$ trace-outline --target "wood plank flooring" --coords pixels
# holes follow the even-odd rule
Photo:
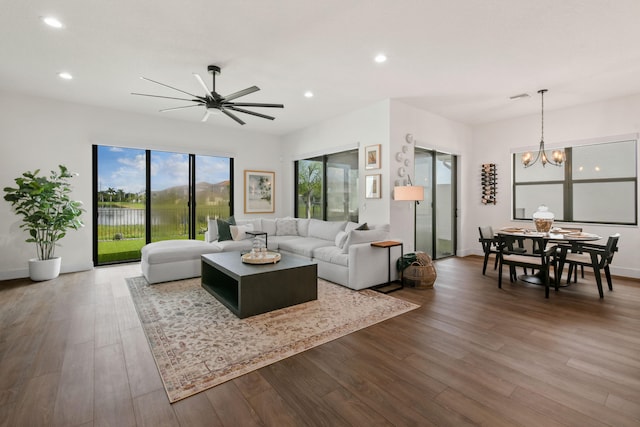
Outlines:
[[[605,290],[605,298],[599,300],[594,278],[589,275],[545,300],[542,288],[517,282],[497,287],[497,272],[489,268],[486,276],[481,275],[482,259],[478,256],[437,261],[437,285],[428,291],[406,288],[390,295],[421,304],[420,308],[287,359],[173,404],[169,404],[124,279],[140,275],[139,265],[134,264],[63,275],[54,281],[39,283],[22,280],[0,282],[0,427],[29,426],[416,426],[640,426],[640,281],[614,277],[614,292]]]

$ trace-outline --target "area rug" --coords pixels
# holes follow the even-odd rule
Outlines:
[[[126,278],[136,308],[170,401],[175,402],[242,375],[358,330],[417,308],[415,304],[370,290],[356,291],[319,279],[317,300],[243,319],[238,318],[201,287],[199,278],[151,285],[142,277]]]

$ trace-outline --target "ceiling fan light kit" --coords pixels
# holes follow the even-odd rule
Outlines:
[[[209,90],[202,78],[196,73],[193,74],[195,79],[205,92],[205,96],[199,96],[145,77],[141,77],[141,79],[163,86],[190,96],[192,99],[181,98],[139,93],[131,93],[135,95],[177,100],[192,102],[193,104],[162,109],[160,112],[168,112],[188,108],[201,106],[205,106],[205,112],[202,118],[203,122],[207,121],[210,115],[222,113],[235,121],[242,126],[246,123],[234,113],[241,113],[258,117],[274,121],[275,117],[255,112],[241,107],[280,108],[284,108],[284,104],[264,103],[232,102],[232,101],[243,96],[256,92],[260,90],[257,86],[252,86],[245,89],[226,96],[220,95],[216,90],[215,80],[216,75],[220,74],[221,68],[215,65],[209,65],[207,69],[212,76],[212,89]]]

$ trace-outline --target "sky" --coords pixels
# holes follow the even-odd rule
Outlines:
[[[99,191],[105,191],[109,188],[121,189],[125,192],[139,193],[145,190],[145,150],[104,146],[98,146],[98,181]],[[155,151],[151,151],[151,188],[153,192],[175,186],[188,184],[188,154]],[[229,179],[229,158],[203,156],[197,155],[196,160],[197,182],[217,183]]]

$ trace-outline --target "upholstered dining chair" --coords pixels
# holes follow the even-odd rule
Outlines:
[[[517,236],[499,235],[498,238],[499,262],[498,287],[502,289],[502,272],[504,264],[509,266],[510,274],[510,281],[513,282],[517,279],[515,272],[516,267],[530,268],[536,270],[545,288],[545,298],[549,298],[550,274],[550,268],[556,264],[557,249],[555,245],[546,245],[546,238],[539,236],[532,236],[525,238],[533,242],[532,251],[522,252],[520,245],[522,238]],[[558,283],[555,279],[555,289],[558,290]]]
[[[494,269],[496,269],[498,264],[498,256],[499,252],[497,247],[498,243],[498,240],[494,234],[493,230],[491,226],[482,226],[478,227],[480,236],[479,241],[482,246],[484,254],[484,260],[482,274],[485,275],[488,262],[490,255],[493,254],[495,255]]]
[[[570,283],[572,273],[577,266],[586,267],[591,267],[593,270],[600,298],[604,298],[602,283],[601,272],[604,270],[609,290],[612,291],[612,281],[609,267],[612,262],[614,254],[618,251],[618,242],[621,234],[617,233],[608,237],[606,245],[601,245],[590,243],[579,243],[573,246],[565,245],[560,246],[561,253],[559,270],[561,272],[565,263],[569,265],[569,270],[567,279],[567,283]]]

